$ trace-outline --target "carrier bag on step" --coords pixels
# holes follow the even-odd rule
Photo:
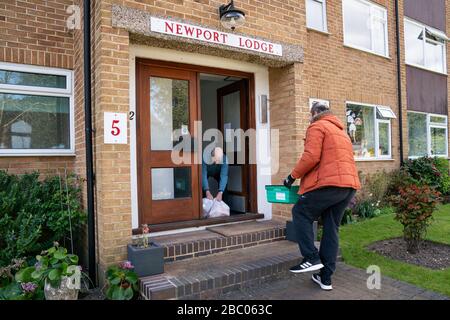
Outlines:
[[[203,198],[202,200],[203,204],[203,218],[208,218],[209,214],[214,203],[214,200],[211,200],[207,198]]]
[[[213,200],[213,204],[211,209],[209,213],[209,217],[212,218],[217,217],[230,216],[230,209],[228,205],[223,201],[221,201]]]

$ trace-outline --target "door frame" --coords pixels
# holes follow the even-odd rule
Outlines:
[[[248,102],[249,110],[247,122],[247,128],[256,130],[255,90],[255,83],[254,74],[240,71],[211,67],[188,64],[136,57],[135,66],[136,70],[135,79],[139,79],[140,73],[140,65],[189,71],[193,71],[197,73],[197,108],[198,115],[201,115],[200,73],[204,73],[241,78],[248,80]],[[257,169],[256,164],[249,164],[249,178],[250,184],[249,193],[249,212],[258,213],[257,196]],[[137,186],[138,206],[138,228],[133,230],[133,234],[140,234],[140,227],[143,220],[142,212],[139,208],[140,206],[139,195],[141,190],[138,176]],[[164,224],[166,230],[178,229],[178,222]],[[190,226],[201,226],[206,223],[201,219],[191,221]],[[138,84],[135,87],[136,107],[138,103],[140,93]],[[198,181],[201,187],[202,176],[201,170],[199,170]],[[141,130],[140,126],[136,122],[136,131]],[[216,222],[211,219],[212,224]],[[233,222],[231,218],[229,223]],[[200,202],[199,207],[202,207]]]

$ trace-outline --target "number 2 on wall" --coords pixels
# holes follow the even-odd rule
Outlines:
[[[111,134],[114,136],[118,136],[120,133],[121,132],[119,127],[115,126],[118,124],[119,124],[119,120],[113,120],[112,123],[112,129],[114,130],[111,130]]]

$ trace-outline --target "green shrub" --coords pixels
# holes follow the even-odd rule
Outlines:
[[[406,161],[403,166],[405,171],[409,174],[415,184],[422,185],[427,185],[439,191],[442,195],[448,194],[450,190],[450,186],[449,167],[448,160],[442,158],[432,157],[423,157],[418,159],[410,160]]]
[[[78,235],[86,217],[81,208],[81,193],[78,183],[78,179],[73,175],[63,179],[57,176],[48,177],[43,180],[39,178],[39,173],[26,174],[20,176],[8,174],[4,171],[0,171],[0,266],[7,266],[13,258],[31,258],[42,251],[52,246],[55,241],[66,244],[71,240],[71,235]]]
[[[344,212],[344,213],[343,217],[341,221],[341,225],[351,224],[352,223],[356,222],[356,218],[353,214],[353,210],[350,208],[346,208]]]
[[[107,288],[106,295],[107,299],[112,300],[130,300],[136,297],[139,290],[138,285],[138,278],[137,274],[133,271],[134,267],[129,261],[125,261],[118,265],[111,266],[107,269],[106,273],[107,281]]]
[[[414,184],[408,185],[410,186],[400,188],[398,196],[392,196],[392,202],[396,208],[396,214],[395,219],[403,225],[403,235],[407,245],[407,250],[411,253],[417,253],[420,245],[426,233],[427,228],[431,222],[432,215],[438,203],[440,193],[434,189],[427,186],[419,186]]]

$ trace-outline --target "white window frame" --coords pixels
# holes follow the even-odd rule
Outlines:
[[[365,158],[355,157],[355,161],[365,161],[386,160],[392,160],[392,124],[390,120],[382,119],[377,119],[377,108],[379,107],[392,109],[390,107],[364,103],[357,102],[351,101],[345,101],[346,111],[349,105],[356,105],[368,107],[372,107],[374,110],[374,119],[375,141],[375,157]],[[389,135],[388,139],[389,143],[389,155],[379,155],[379,123],[387,123],[389,126]]]
[[[327,19],[326,0],[311,0],[318,2],[322,4],[322,14],[324,29],[322,30],[312,27],[313,26],[308,25],[308,21],[307,4],[308,0],[305,0],[306,16],[306,25],[308,29],[314,30],[326,33],[328,33],[327,20]]]
[[[388,15],[387,8],[372,2],[364,0],[343,0],[342,4],[343,24],[343,28],[344,46],[367,52],[381,57],[390,58],[389,53],[389,44],[388,29],[389,31],[388,22]],[[346,18],[345,16],[344,3],[349,1],[358,2],[365,4],[370,6],[370,11],[371,31],[372,33],[374,29],[373,22],[374,24],[373,12],[373,8],[376,7],[383,9],[385,17],[384,18],[385,26],[384,30],[384,34],[386,41],[385,46],[385,50],[384,54],[380,54],[374,50],[374,38],[372,34],[371,39],[371,48],[373,49],[368,49],[348,42],[346,34],[345,25]]]
[[[33,73],[48,75],[66,76],[66,88],[53,88],[23,85],[18,85],[0,84],[0,93],[16,94],[42,96],[57,97],[64,97],[69,98],[69,116],[70,124],[69,133],[70,149],[0,149],[0,157],[11,156],[71,156],[75,155],[75,137],[74,104],[74,80],[73,82],[74,76],[73,71],[69,70],[55,68],[25,65],[0,62],[0,70],[4,70],[20,72]]]
[[[310,98],[309,101],[309,109],[310,111],[314,102],[319,102],[325,104],[328,108],[330,107],[330,103],[329,100],[318,99],[314,98]]]
[[[424,35],[422,42],[422,46],[424,62],[424,65],[422,65],[407,61],[406,54],[405,55],[405,64],[418,68],[437,73],[447,75],[447,47],[446,42],[448,39],[446,35],[441,31],[428,26],[422,23],[420,23],[412,19],[404,17],[404,31],[406,28],[406,23],[410,23],[419,27],[423,29],[422,30]],[[444,71],[435,70],[426,66],[425,65],[427,51],[426,48],[426,40],[436,44],[442,46],[443,56],[443,63]],[[438,37],[441,37],[444,42],[443,44],[437,41],[431,39],[427,39],[426,34],[427,28],[431,32]],[[405,38],[405,51],[407,50],[406,35]]]
[[[414,111],[408,111],[407,114],[412,113],[423,114],[427,116],[426,119],[427,141],[427,156],[430,157],[448,158],[448,118],[446,115],[430,113]],[[431,152],[431,130],[432,128],[436,128],[445,129],[446,131],[446,154],[442,155],[432,155]],[[431,117],[438,117],[446,120],[445,123],[435,123],[431,122]],[[409,159],[417,159],[421,157],[422,156],[408,156]]]

